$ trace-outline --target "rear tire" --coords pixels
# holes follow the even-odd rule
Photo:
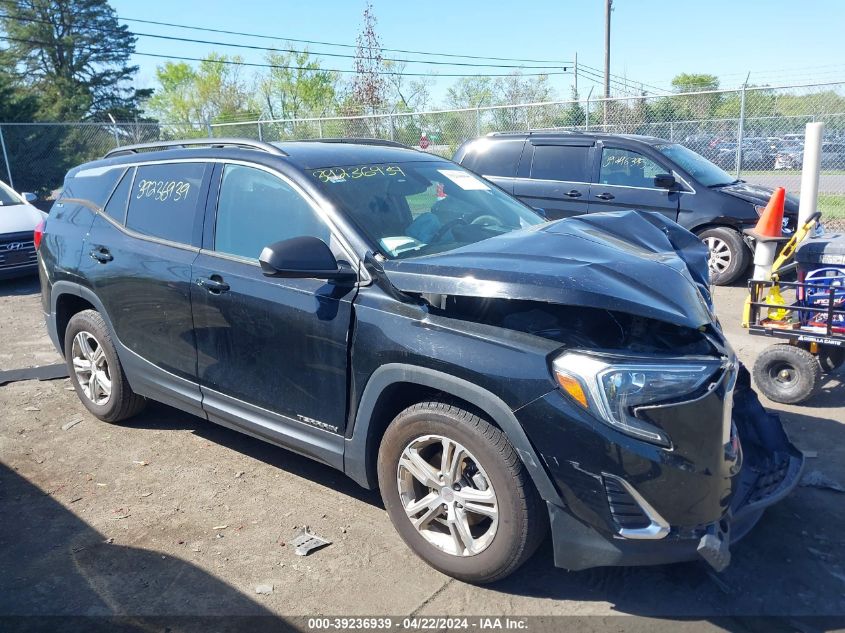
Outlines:
[[[402,411],[389,426],[380,445],[378,461],[378,479],[383,500],[394,526],[408,546],[428,564],[446,574],[470,583],[490,583],[509,575],[532,555],[542,540],[547,528],[542,502],[521,460],[502,432],[474,414],[446,402],[435,401],[416,404]]]
[[[144,408],[146,400],[133,392],[127,380],[108,329],[101,315],[92,309],[76,313],[70,320],[65,333],[64,345],[65,357],[71,381],[83,405],[96,417],[107,422],[117,422],[134,416]]]
[[[736,230],[725,227],[715,227],[702,230],[697,236],[703,241],[710,251],[709,265],[711,282],[715,285],[720,286],[731,284],[742,276],[746,271],[750,263],[751,255],[741,236]]]
[[[818,359],[808,351],[792,345],[779,344],[770,347],[760,354],[753,367],[753,377],[759,389],[772,401],[787,404],[798,404],[810,398],[817,391],[821,377],[821,369]]]

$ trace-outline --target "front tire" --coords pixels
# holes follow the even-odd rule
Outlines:
[[[64,345],[65,357],[71,381],[83,405],[96,417],[106,422],[117,422],[136,415],[146,404],[145,399],[133,392],[127,380],[108,329],[101,315],[92,309],[76,313],[70,320],[65,333]]]
[[[817,391],[821,378],[821,368],[816,357],[807,350],[792,345],[778,344],[770,347],[760,354],[753,367],[753,376],[760,390],[772,401],[787,404],[798,404],[810,398]]]
[[[527,560],[542,541],[547,525],[539,496],[519,457],[502,432],[474,414],[446,402],[434,401],[414,405],[401,412],[388,427],[380,445],[378,461],[378,478],[383,501],[394,526],[408,546],[429,565],[450,576],[470,583],[490,583],[509,575]]]
[[[721,286],[731,284],[742,276],[748,268],[750,261],[750,252],[743,241],[741,236],[736,230],[725,227],[714,227],[702,231],[697,235],[706,245],[710,253],[709,265],[711,281],[714,285]]]

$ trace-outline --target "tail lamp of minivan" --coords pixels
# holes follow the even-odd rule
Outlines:
[[[41,220],[36,226],[34,230],[33,236],[33,240],[36,251],[39,249],[43,237],[45,225],[45,221]]]

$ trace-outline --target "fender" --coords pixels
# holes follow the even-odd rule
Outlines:
[[[504,433],[519,455],[542,498],[558,505],[565,505],[539,459],[524,430],[511,409],[495,394],[468,381],[433,369],[399,363],[393,363],[380,366],[371,376],[364,390],[356,413],[352,434],[346,441],[344,449],[344,472],[355,481],[366,488],[373,489],[377,487],[377,475],[373,466],[379,446],[370,433],[370,421],[380,396],[388,386],[398,383],[412,383],[431,388],[462,399],[481,409]]]

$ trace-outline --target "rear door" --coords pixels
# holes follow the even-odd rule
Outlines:
[[[134,373],[138,376],[155,367],[193,383],[196,379],[196,354],[190,302],[191,266],[198,253],[201,239],[203,214],[212,167],[204,162],[172,162],[137,166],[128,169],[102,212],[97,214],[83,249],[80,271],[100,299],[120,343],[136,356],[130,359],[122,359],[126,365],[140,357],[144,362]],[[197,387],[188,397],[194,401],[200,395]],[[155,377],[148,372],[145,377],[154,381]]]
[[[589,173],[594,142],[586,139],[531,141],[526,145],[520,164],[519,176],[514,185],[514,195],[530,206],[538,210],[550,220],[586,213],[588,209],[590,188]]]
[[[654,179],[657,174],[672,174],[672,169],[655,157],[648,156],[643,152],[609,142],[600,142],[596,149],[596,159],[593,170],[596,175],[589,194],[589,209],[590,213],[630,209],[659,212],[676,222],[678,217],[680,195],[678,191],[655,187]]]

